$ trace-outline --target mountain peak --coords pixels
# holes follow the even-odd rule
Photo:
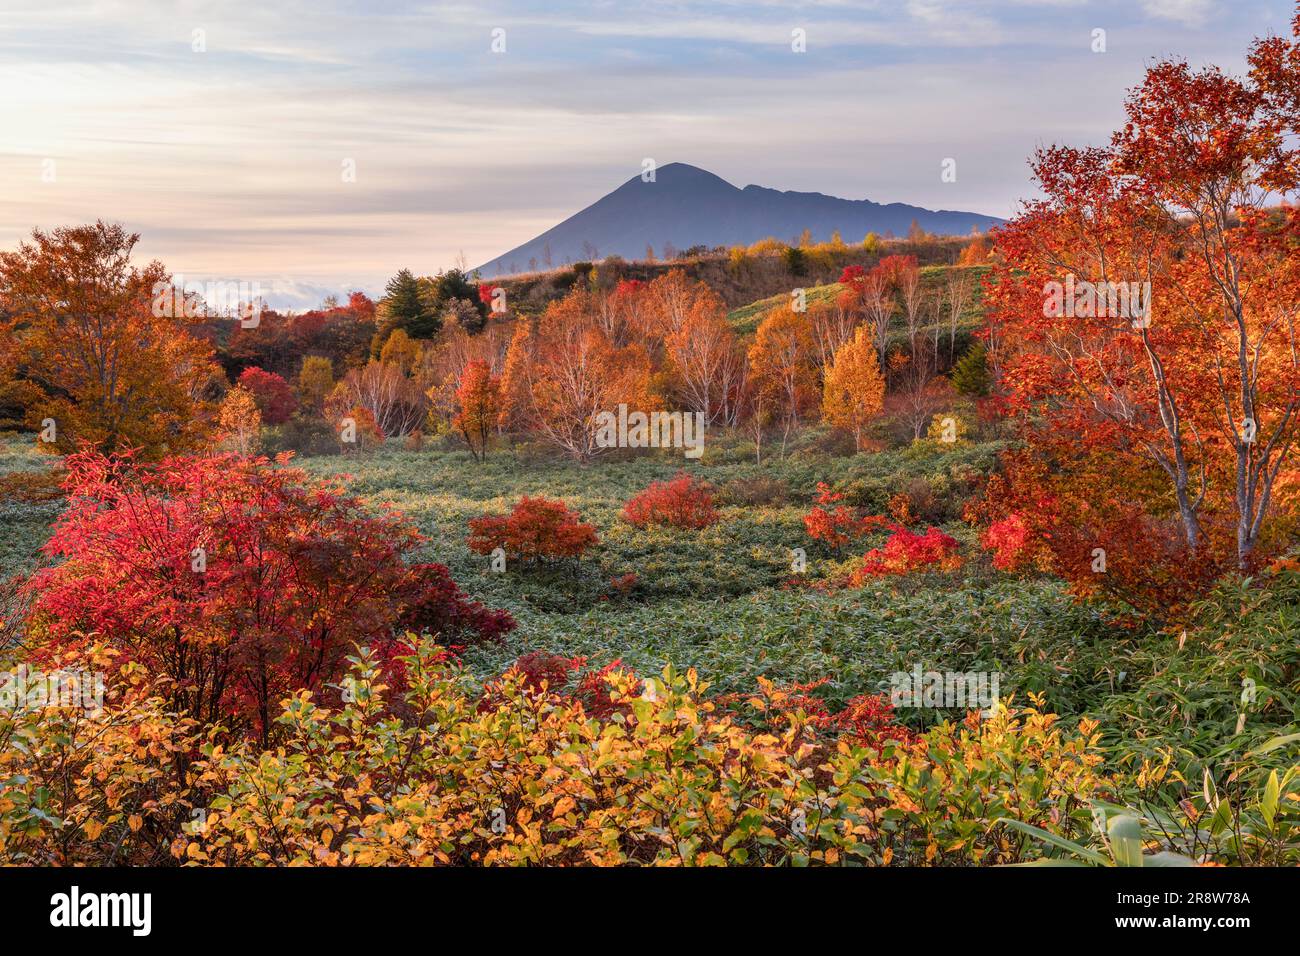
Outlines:
[[[809,229],[815,241],[826,241],[837,231],[848,241],[858,241],[869,232],[905,234],[914,220],[927,232],[952,235],[969,233],[975,226],[983,231],[1003,221],[994,217],[964,211],[938,211],[897,203],[883,205],[867,200],[847,200],[815,192],[787,192],[754,184],[739,188],[706,169],[676,161],[655,168],[653,181],[637,174],[599,200],[540,235],[479,267],[485,278],[617,255],[627,259],[643,259],[649,246],[658,256],[697,245],[714,246],[747,245],[770,236],[790,241]]]
[[[654,177],[652,181],[644,178],[645,174],[638,174],[624,183],[620,189],[643,185],[647,186],[666,185],[679,189],[690,189],[707,188],[725,191],[736,191],[737,187],[711,172],[696,166],[679,162],[672,162],[654,168]]]

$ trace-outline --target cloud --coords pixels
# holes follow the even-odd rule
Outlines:
[[[1148,15],[1155,18],[1176,21],[1188,26],[1199,26],[1204,24],[1214,9],[1214,0],[1142,0],[1142,7]]]
[[[1120,123],[1123,90],[1137,82],[1149,57],[1170,52],[1231,67],[1253,35],[1286,26],[1286,0],[1264,0],[1272,16],[1215,7],[1216,30],[1181,34],[1170,51],[1168,18],[1210,15],[1209,1],[1144,0],[1149,15],[1122,0],[1003,0],[825,0],[791,5],[774,0],[654,0],[631,7],[604,2],[499,0],[493,7],[397,1],[380,5],[353,0],[289,0],[274,7],[255,1],[8,0],[0,44],[0,248],[10,248],[32,228],[104,217],[142,233],[141,252],[185,274],[283,279],[286,303],[359,283],[373,289],[402,266],[427,274],[451,265],[461,251],[470,262],[485,262],[572,214],[639,172],[642,159],[692,162],[735,182],[1007,215],[1030,189],[1024,158],[1041,142],[1099,143]],[[1100,22],[1109,29],[1111,53],[1090,53],[1090,30]],[[807,53],[792,52],[789,32],[797,25],[808,31]],[[958,182],[941,183],[938,163],[957,157]],[[508,53],[491,53],[490,30],[505,27]],[[193,30],[204,29],[205,53],[193,50]],[[54,182],[41,178],[47,159],[58,169]],[[355,183],[341,176],[348,160],[356,165]]]

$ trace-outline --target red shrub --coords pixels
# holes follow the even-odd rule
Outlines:
[[[665,525],[686,529],[703,529],[715,523],[718,519],[711,488],[706,484],[698,481],[682,471],[669,482],[655,482],[626,502],[622,513],[625,520],[639,528],[652,524]]]
[[[621,596],[626,596],[636,589],[639,583],[639,576],[634,572],[629,572],[622,575],[610,579],[610,588],[612,593]]]
[[[832,713],[825,701],[811,692],[830,683],[829,677],[780,687],[760,682],[763,705],[761,724],[774,733],[782,733],[786,719],[798,712],[802,712],[812,727],[831,737],[849,737],[866,746],[878,748],[886,741],[908,742],[914,737],[905,726],[897,724],[893,707],[886,695],[860,695],[849,700],[842,710]],[[732,709],[743,703],[748,705],[756,698],[752,694],[730,694],[717,698],[721,707]]]
[[[849,700],[843,709],[830,719],[829,726],[839,734],[856,738],[867,746],[878,748],[886,741],[906,742],[912,740],[912,733],[907,728],[895,722],[894,708],[886,695],[860,695]]]
[[[902,575],[918,569],[935,566],[940,570],[952,570],[960,566],[961,558],[957,553],[958,541],[935,527],[929,527],[923,536],[895,524],[892,534],[883,547],[871,550],[864,557],[864,564],[850,576],[850,586],[860,586],[867,578],[889,575]]]
[[[298,400],[290,384],[280,375],[253,366],[245,369],[239,377],[237,384],[251,392],[261,414],[263,422],[268,425],[277,425],[288,421],[298,407]]]
[[[1012,571],[1022,569],[1032,563],[1034,546],[1029,525],[1019,513],[1013,513],[1002,519],[991,524],[981,536],[981,543],[984,548],[993,552],[993,566],[1001,570]]]
[[[412,526],[396,512],[369,512],[360,500],[286,467],[287,455],[275,464],[229,456],[169,459],[151,468],[134,463],[128,456],[112,458],[85,451],[67,458],[69,503],[44,551],[62,564],[39,571],[26,586],[34,599],[33,629],[59,646],[77,642],[92,632],[175,684],[173,704],[193,717],[267,735],[278,701],[301,688],[320,691],[337,679],[354,643],[368,643],[382,650],[393,641],[394,628],[437,631],[447,643],[495,637],[515,626],[509,615],[467,600],[442,565],[404,563],[422,540]]]
[[[578,558],[599,541],[594,526],[580,521],[580,516],[560,501],[524,496],[508,516],[485,516],[469,520],[470,534],[467,542],[469,549],[480,554],[489,554],[498,547],[503,548],[508,558],[521,559],[529,563],[542,559]]]
[[[807,533],[815,540],[822,541],[834,550],[838,550],[855,538],[859,537],[881,526],[884,520],[877,516],[859,517],[854,510],[842,504],[836,504],[844,498],[843,493],[834,493],[824,481],[817,484],[818,493],[815,506],[803,519]]]

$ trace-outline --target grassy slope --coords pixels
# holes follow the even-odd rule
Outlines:
[[[769,312],[791,302],[790,292],[783,292],[776,295],[754,301],[730,311],[727,318],[740,336],[752,334]],[[968,333],[976,329],[982,320],[980,306],[981,287],[978,280],[988,271],[985,267],[975,267],[970,270],[973,277],[970,300],[959,326],[959,331]],[[809,308],[821,303],[833,303],[843,288],[838,282],[811,286],[806,288],[806,298]],[[921,273],[923,286],[927,292],[942,292],[949,270],[955,267],[938,265],[922,267]],[[894,338],[901,342],[900,316],[894,316]]]

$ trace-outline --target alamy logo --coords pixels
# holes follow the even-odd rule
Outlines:
[[[891,704],[895,707],[954,708],[980,708],[986,717],[995,716],[1000,698],[1000,672],[951,672],[923,671],[918,663],[911,672],[894,672],[891,676]]]
[[[151,929],[151,893],[81,893],[78,886],[73,885],[68,893],[56,893],[50,899],[51,907],[50,926],[61,928],[92,927],[130,927],[136,937],[149,936]]]
[[[0,673],[0,710],[38,710],[46,708],[80,709],[89,716],[96,717],[102,712],[104,697],[104,681],[102,672],[67,671],[63,670],[48,672],[28,668],[24,663],[12,671]]]
[[[684,449],[685,457],[694,459],[702,456],[705,426],[703,413],[654,411],[649,413],[639,411],[629,412],[626,403],[620,403],[617,412],[601,411],[596,416],[595,445],[601,448],[666,448],[675,447]]]
[[[211,280],[204,282],[195,280],[187,283],[180,274],[171,281],[160,281],[153,286],[152,310],[155,317],[197,318],[205,313],[237,318],[243,328],[255,328],[259,327],[263,304],[262,290],[259,282]]]
[[[1097,318],[1118,318],[1131,320],[1134,329],[1150,327],[1151,286],[1149,282],[1100,282],[1076,281],[1074,274],[1068,274],[1064,283],[1056,281],[1046,282],[1043,289],[1044,300],[1043,311],[1044,317]]]

